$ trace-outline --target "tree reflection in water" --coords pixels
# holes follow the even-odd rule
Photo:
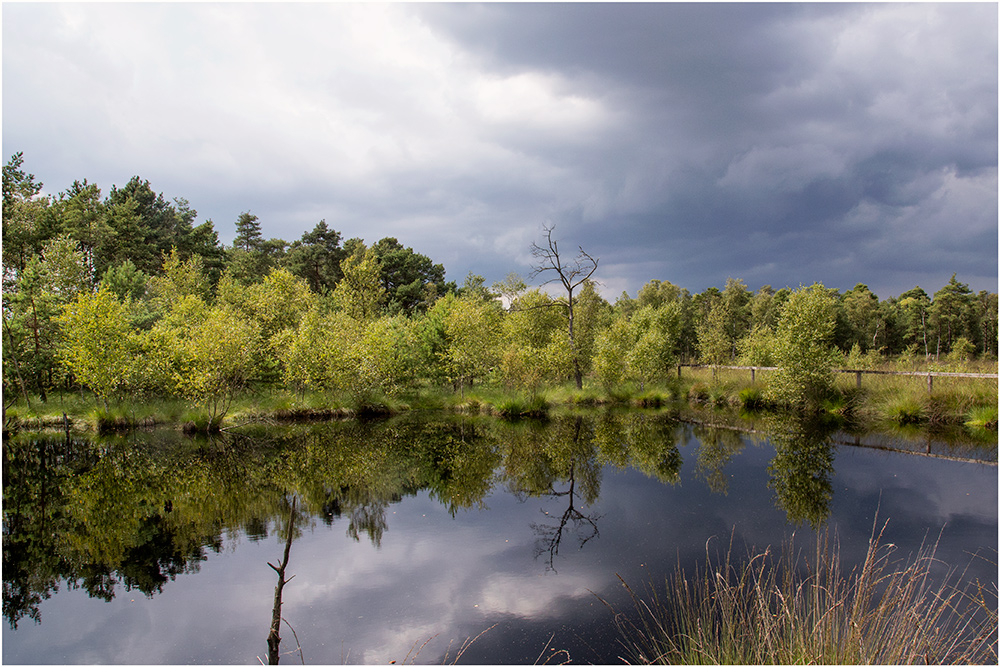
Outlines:
[[[834,448],[832,438],[833,427],[814,419],[787,417],[778,421],[771,432],[770,439],[775,449],[775,455],[768,469],[771,476],[768,485],[776,494],[776,505],[784,510],[790,523],[807,523],[815,529],[826,523],[829,516],[833,491],[831,479],[834,471]]]
[[[114,599],[118,585],[152,597],[179,574],[196,571],[211,551],[220,551],[225,535],[245,534],[254,542],[279,532],[288,544],[288,531],[317,519],[329,525],[345,518],[347,535],[359,542],[364,535],[378,548],[388,528],[388,508],[404,498],[425,492],[455,516],[459,510],[480,508],[499,483],[520,498],[549,498],[566,504],[531,526],[538,536],[537,550],[552,570],[571,530],[581,547],[599,537],[599,514],[592,510],[600,494],[603,469],[632,467],[665,484],[678,484],[683,463],[677,440],[691,428],[661,413],[603,411],[512,423],[487,417],[407,417],[372,423],[350,422],[275,427],[248,426],[215,442],[188,438],[180,434],[154,432],[95,439],[21,434],[4,443],[3,612],[12,629],[24,618],[40,621],[39,604],[60,589],[61,582],[104,600]],[[774,427],[770,487],[790,520],[820,525],[830,513],[833,446],[821,428],[791,420]],[[726,493],[725,465],[741,450],[744,435],[700,428],[694,431],[701,443],[695,472],[715,493]],[[286,525],[291,497],[295,498],[294,516]]]

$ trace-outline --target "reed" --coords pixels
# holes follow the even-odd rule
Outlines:
[[[731,556],[732,546],[723,560],[707,558],[704,570],[697,569],[690,578],[680,567],[662,594],[651,589],[644,598],[624,583],[635,605],[635,613],[615,615],[629,662],[675,664],[997,664],[997,585],[953,581],[953,575],[935,581],[930,568],[941,565],[935,558],[935,546],[922,549],[910,561],[896,561],[894,545],[882,543],[881,534],[873,532],[863,564],[846,574],[842,570],[838,546],[826,537],[818,538],[815,558],[800,568],[790,542],[779,559],[767,549],[739,565]]]

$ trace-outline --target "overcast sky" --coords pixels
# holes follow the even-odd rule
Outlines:
[[[883,299],[919,285],[932,294],[955,273],[975,290],[998,290],[998,11],[996,3],[888,4],[240,4],[3,3],[3,160],[23,150],[26,165],[52,195],[85,178],[107,191],[138,174],[167,198],[182,197],[230,243],[241,211],[258,214],[265,236],[293,241],[323,218],[335,230],[370,243],[389,235],[440,262],[459,285],[470,270],[496,282],[509,272],[530,273],[530,244],[551,224],[565,254],[580,246],[601,260],[598,277],[609,300],[652,279],[668,280],[695,293],[740,277],[751,289],[820,283],[846,290],[863,281]]]

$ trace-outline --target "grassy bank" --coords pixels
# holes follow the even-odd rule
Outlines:
[[[735,563],[731,551],[722,559],[708,559],[704,569],[690,575],[679,569],[661,592],[652,587],[640,595],[626,584],[634,605],[632,612],[617,612],[615,617],[629,662],[645,664],[997,664],[997,599],[995,586],[939,578],[935,584],[930,572],[942,569],[930,547],[907,562],[894,561],[894,545],[882,544],[877,534],[872,536],[864,562],[848,574],[842,570],[838,547],[824,538],[818,540],[815,557],[806,563],[797,562],[792,545],[788,545],[782,558],[775,558],[769,550],[751,554],[744,563]]]
[[[911,424],[931,426],[964,425],[974,428],[997,430],[997,381],[993,379],[950,377],[934,377],[932,392],[928,391],[926,377],[863,374],[860,389],[853,373],[835,374],[834,392],[820,407],[824,411],[846,418],[863,429],[893,424]],[[711,368],[683,368],[681,386],[686,387],[689,401],[754,410],[778,409],[767,401],[768,371],[758,371],[752,381],[749,370],[719,369],[715,374]],[[995,364],[965,372],[997,373]],[[893,366],[879,370],[905,370]],[[911,372],[932,370],[926,367]]]
[[[252,422],[289,422],[388,415],[410,410],[442,410],[492,415],[504,418],[536,418],[545,416],[551,409],[600,406],[655,408],[680,404],[768,412],[782,409],[768,400],[768,372],[759,370],[753,380],[747,370],[684,368],[680,377],[655,385],[619,387],[611,392],[590,382],[580,391],[571,383],[545,388],[537,392],[517,392],[486,384],[456,392],[453,388],[422,384],[391,394],[371,393],[360,395],[347,392],[291,392],[282,388],[262,387],[236,396],[223,418],[214,419],[204,410],[178,399],[134,399],[105,405],[88,392],[53,394],[46,403],[34,399],[29,407],[23,400],[6,410],[4,428],[66,428],[103,432],[155,426],[176,427],[191,431],[210,431]],[[928,392],[925,378],[908,376],[865,375],[859,389],[854,375],[837,374],[833,393],[820,408],[862,430],[897,425],[936,426],[964,426],[971,430],[989,433],[997,430],[997,384],[995,380],[964,378],[935,378],[932,392]]]

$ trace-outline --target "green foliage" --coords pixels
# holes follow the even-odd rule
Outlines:
[[[499,363],[499,351],[502,317],[502,313],[497,304],[485,301],[474,293],[454,300],[443,320],[443,332],[447,346],[440,353],[451,379],[465,385],[466,381],[471,384],[475,378],[485,376]]]
[[[676,364],[676,354],[680,333],[680,307],[675,301],[658,306],[648,305],[636,310],[628,320],[622,314],[616,314],[610,325],[599,334],[595,342],[594,371],[607,390],[614,390],[626,381],[635,381],[643,388],[646,383],[665,378],[671,373]]]
[[[247,212],[242,212],[239,216],[236,223],[236,234],[232,247],[249,253],[260,250],[263,244],[263,238],[261,232],[261,225],[257,216]]]
[[[176,247],[163,257],[162,273],[149,279],[149,287],[152,294],[153,301],[159,309],[164,311],[169,309],[171,305],[184,296],[194,296],[202,300],[208,300],[210,288],[209,282],[204,271],[204,260],[197,254],[183,261]]]
[[[300,394],[308,389],[322,389],[331,386],[331,358],[326,347],[332,341],[338,338],[338,332],[332,326],[332,318],[324,317],[315,307],[304,314],[295,328],[287,328],[276,334],[272,340],[272,345],[281,364],[284,385],[297,390]]]
[[[607,391],[612,391],[617,388],[625,381],[627,368],[626,361],[632,342],[631,332],[628,319],[617,313],[610,325],[599,334],[595,342],[595,353],[593,362],[595,374]]]
[[[501,381],[509,388],[519,388],[537,392],[545,382],[565,379],[573,370],[573,352],[570,340],[564,326],[564,311],[552,298],[536,289],[525,293],[515,301],[510,312],[503,318],[502,333],[503,343],[499,367]]]
[[[698,348],[704,361],[722,365],[737,356],[744,365],[785,367],[769,384],[769,397],[800,406],[820,404],[830,385],[827,353],[838,347],[852,368],[880,368],[889,355],[905,355],[907,369],[925,368],[927,355],[961,369],[990,363],[997,351],[997,301],[994,292],[973,292],[955,276],[931,298],[919,287],[882,302],[862,283],[840,296],[829,290],[834,318],[805,316],[801,293],[764,286],[753,295],[740,280],[729,278],[722,290],[712,287],[695,296],[667,281],[652,280],[641,288],[635,300],[624,293],[612,308],[588,278],[598,262],[582,251],[573,263],[565,263],[548,228],[545,246],[532,245],[538,269],[566,289],[557,299],[528,288],[513,274],[487,291],[483,278],[471,273],[460,291],[444,281],[444,268],[390,237],[367,248],[361,239],[342,239],[322,221],[287,250],[284,240],[263,238],[258,219],[247,211],[237,221],[237,242],[227,251],[220,245],[212,221],[195,226],[197,214],[183,197],[169,201],[137,176],[102,200],[98,185],[77,180],[56,198],[47,197],[18,152],[4,168],[3,247],[3,385],[6,405],[17,395],[28,401],[57,389],[70,389],[81,380],[58,361],[66,344],[57,316],[65,305],[97,288],[109,291],[126,308],[135,370],[127,384],[133,392],[175,394],[183,345],[211,307],[225,307],[261,329],[254,381],[283,382],[299,391],[351,387],[360,360],[397,334],[408,340],[416,334],[417,347],[377,360],[374,352],[360,387],[392,387],[390,393],[418,378],[429,382],[496,383],[537,393],[546,385],[590,375],[614,393],[630,382],[641,387],[667,378],[677,359],[690,360]],[[373,328],[374,322],[392,312],[410,318]],[[969,408],[956,400],[941,408],[948,414]],[[350,320],[326,317],[334,309]],[[494,293],[510,311],[496,307]]]
[[[56,319],[62,325],[65,342],[60,351],[61,360],[80,382],[88,386],[107,403],[111,398],[130,385],[133,381],[137,359],[137,344],[131,329],[127,308],[108,290],[103,288],[96,293],[79,294],[75,300],[66,306],[63,314]]]
[[[959,336],[953,343],[948,357],[949,361],[960,362],[964,362],[969,361],[975,357],[975,346],[964,336]]]
[[[127,260],[121,264],[108,267],[101,279],[101,285],[106,287],[122,301],[129,300],[137,301],[145,298],[147,294],[149,276],[139,270],[131,260]]]
[[[768,388],[771,396],[780,402],[802,407],[814,407],[829,394],[833,386],[834,351],[831,344],[835,325],[835,300],[828,290],[819,283],[806,288],[800,288],[790,297],[775,335],[775,360],[780,369],[774,373]]]
[[[841,300],[845,318],[849,326],[849,335],[848,344],[852,345],[858,345],[862,351],[875,348],[879,333],[884,333],[884,324],[881,320],[878,297],[871,292],[867,285],[859,283],[855,287],[844,294]]]
[[[929,310],[930,325],[935,329],[936,345],[935,356],[951,351],[953,345],[956,339],[966,333],[967,329],[966,323],[969,310],[973,307],[971,291],[967,285],[958,281],[954,273],[948,283],[934,294],[934,299]]]
[[[357,247],[353,253],[342,262],[341,267],[343,277],[332,294],[336,307],[356,320],[369,320],[377,317],[386,301],[386,292],[381,279],[381,265],[377,255],[373,249],[366,249],[362,244]]]
[[[60,235],[50,240],[43,246],[42,253],[44,277],[47,291],[57,296],[61,302],[66,303],[81,293],[91,289],[93,278],[83,253],[79,250],[77,241],[66,235]]]
[[[970,427],[996,430],[998,425],[998,409],[996,405],[990,406],[983,406],[972,408],[969,412],[966,420],[965,425]]]
[[[608,326],[612,318],[612,307],[597,291],[593,282],[587,279],[582,285],[578,294],[575,298],[574,313],[574,336],[576,353],[581,373],[587,376],[593,369],[593,359],[596,352],[596,340],[601,331]]]
[[[341,236],[339,232],[328,228],[325,220],[321,220],[312,231],[303,234],[301,240],[292,242],[284,259],[284,266],[295,275],[306,280],[311,290],[318,294],[331,293],[342,276],[341,263],[345,258],[345,251],[340,245]]]
[[[758,387],[748,387],[741,390],[738,395],[739,402],[743,409],[750,411],[755,411],[763,409],[768,405],[764,391]]]
[[[237,392],[244,388],[256,372],[260,357],[260,328],[257,323],[245,320],[234,311],[225,307],[215,307],[207,310],[197,326],[187,328],[181,335],[174,338],[175,350],[179,362],[174,379],[180,394],[207,409],[214,423],[224,416]]]
[[[544,417],[548,414],[549,406],[544,397],[538,394],[532,394],[526,397],[516,396],[508,396],[497,402],[493,408],[496,415],[507,419],[530,418],[539,418]]]
[[[699,323],[697,327],[698,343],[702,364],[722,365],[729,361],[731,346],[725,330],[726,321],[725,316],[725,309],[721,301],[716,301],[711,306],[707,314]]]
[[[760,324],[754,326],[748,335],[738,342],[739,362],[743,365],[766,367],[772,367],[776,365],[775,354],[775,333],[768,325]]]
[[[396,238],[388,237],[377,241],[371,248],[379,266],[379,276],[385,295],[385,306],[390,314],[423,312],[440,296],[455,289],[454,283],[446,284],[444,280],[445,270],[441,264],[435,264],[427,256],[414,252],[412,248],[402,246]]]

